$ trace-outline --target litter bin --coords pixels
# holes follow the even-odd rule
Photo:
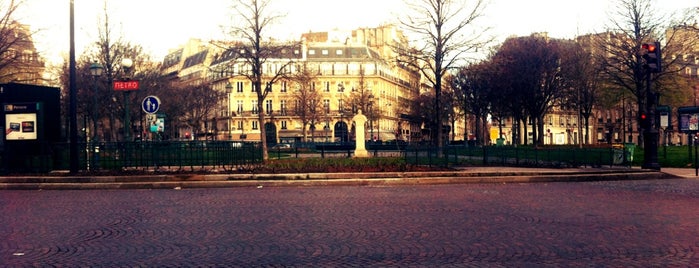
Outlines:
[[[505,139],[503,138],[497,138],[496,141],[496,146],[503,146],[504,144]]]
[[[633,157],[635,148],[635,144],[633,143],[625,143],[624,146],[624,150],[626,154],[626,163],[628,163],[630,165],[633,161]]]
[[[620,144],[613,144],[612,147],[612,163],[615,165],[620,165],[624,163],[624,145]]]

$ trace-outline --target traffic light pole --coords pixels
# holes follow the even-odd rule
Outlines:
[[[651,77],[652,73],[649,69],[647,72],[646,91],[646,110],[651,123],[650,126],[644,128],[643,138],[644,136],[644,161],[642,165],[642,169],[647,169],[660,170],[660,166],[658,162],[658,141],[659,135],[658,128],[659,122],[655,119],[657,100],[656,94],[651,93]]]

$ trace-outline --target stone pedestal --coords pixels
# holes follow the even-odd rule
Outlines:
[[[357,114],[352,119],[355,124],[355,133],[356,141],[355,139],[356,144],[355,148],[354,157],[369,157],[368,151],[366,150],[365,143],[366,139],[365,138],[365,124],[367,121],[367,117],[363,115],[361,109],[359,109]]]

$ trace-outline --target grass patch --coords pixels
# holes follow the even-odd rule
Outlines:
[[[312,172],[386,172],[397,171],[399,172],[425,170],[425,167],[423,167],[407,164],[404,158],[394,157],[380,157],[378,158],[294,158],[273,160],[269,160],[260,171],[266,171],[275,173]]]

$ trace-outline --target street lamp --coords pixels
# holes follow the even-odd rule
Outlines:
[[[230,140],[232,139],[231,120],[232,115],[231,112],[231,95],[233,87],[231,83],[229,82],[228,82],[225,87],[227,96],[227,109],[226,113],[227,119],[227,123],[228,139]]]
[[[99,116],[98,115],[97,103],[98,98],[97,97],[98,91],[97,84],[97,80],[102,74],[104,69],[102,65],[96,61],[91,64],[89,68],[91,74],[93,78],[93,103],[92,105],[93,109],[92,113],[93,121],[93,129],[94,135],[93,140],[96,141],[98,140],[98,136],[97,132]]]
[[[124,133],[125,141],[130,141],[130,124],[129,101],[129,96],[130,90],[124,90],[124,101],[125,105],[124,107],[125,111],[124,118]],[[133,61],[129,58],[124,58],[121,62],[122,67],[123,67],[126,81],[129,80],[129,73],[133,65]]]
[[[97,99],[98,101],[97,95],[98,91],[97,84],[97,80],[102,74],[104,69],[102,65],[96,61],[91,64],[89,68],[91,74],[93,78],[93,101],[92,105],[93,111],[92,110],[93,126],[93,136],[92,140],[93,144],[93,165],[96,170],[98,167],[99,155],[99,148],[98,139],[99,137],[97,129],[98,129],[98,122],[100,117],[98,116]]]
[[[371,136],[370,139],[373,143],[374,140],[374,136],[373,119],[373,108],[374,100],[373,95],[369,95],[369,102],[368,104],[369,108],[370,132]]]

